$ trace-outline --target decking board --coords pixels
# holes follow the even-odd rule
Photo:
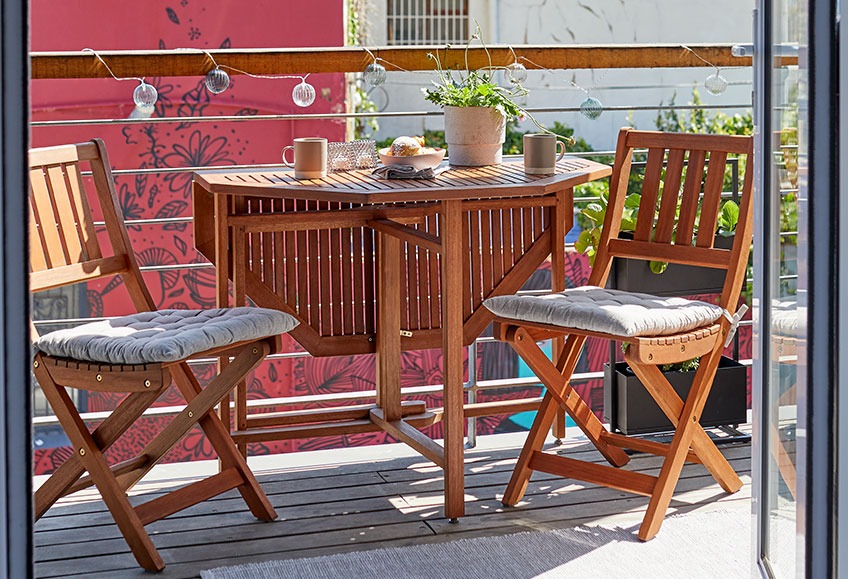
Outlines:
[[[560,528],[591,522],[637,525],[649,499],[539,473],[533,475],[524,502],[516,508],[504,508],[499,500],[510,474],[523,436],[517,435],[513,447],[468,451],[466,465],[467,515],[454,526],[442,517],[442,471],[420,457],[382,458],[338,465],[280,468],[256,472],[281,518],[272,524],[254,520],[234,491],[147,526],[167,565],[162,578],[198,577],[201,569],[283,558],[310,557],[355,550],[426,543],[461,538],[498,535],[526,530]],[[106,509],[91,490],[64,499],[36,524],[36,577],[149,577],[136,564]],[[720,508],[737,510],[745,517],[750,505],[750,446],[734,445],[721,449],[745,482],[742,492],[726,496],[701,465],[687,465],[671,506],[677,510]],[[572,441],[550,450],[599,461],[602,457],[584,442]],[[173,484],[173,480],[158,480],[142,484],[133,500],[149,500]],[[643,472],[657,472],[662,459],[638,453],[627,468]],[[290,456],[278,455],[276,464],[285,465]],[[190,482],[194,477],[180,475],[180,483]]]

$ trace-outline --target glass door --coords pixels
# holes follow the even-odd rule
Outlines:
[[[755,63],[758,142],[759,210],[755,215],[754,273],[757,362],[754,370],[755,400],[754,495],[756,534],[756,561],[762,575],[779,578],[804,576],[804,541],[799,507],[799,459],[802,455],[804,424],[799,408],[806,386],[807,254],[806,215],[807,117],[807,75],[803,57],[807,39],[807,3],[795,0],[761,0],[757,17],[757,41]]]

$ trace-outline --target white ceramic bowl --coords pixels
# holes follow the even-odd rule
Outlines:
[[[434,152],[430,153],[410,156],[394,156],[388,155],[389,148],[384,148],[379,150],[379,154],[381,161],[384,165],[412,165],[418,170],[429,168],[434,168],[440,164],[445,156],[446,150],[442,148],[435,148]]]

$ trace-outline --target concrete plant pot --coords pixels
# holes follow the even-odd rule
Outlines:
[[[502,147],[505,140],[506,119],[497,109],[486,107],[463,107],[445,106],[445,140],[448,146],[449,165],[468,166],[481,166],[499,164],[502,160]]]

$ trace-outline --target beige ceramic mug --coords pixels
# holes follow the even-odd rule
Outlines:
[[[523,138],[524,152],[524,170],[526,174],[539,174],[543,175],[554,174],[556,169],[556,162],[562,159],[565,153],[565,143],[557,139],[554,134],[525,134]]]
[[[327,177],[327,156],[328,142],[326,138],[314,137],[306,137],[304,138],[295,138],[292,146],[287,146],[282,149],[282,160],[285,165],[294,169],[295,179],[319,179]],[[286,159],[286,153],[289,149],[293,151],[293,164]]]

